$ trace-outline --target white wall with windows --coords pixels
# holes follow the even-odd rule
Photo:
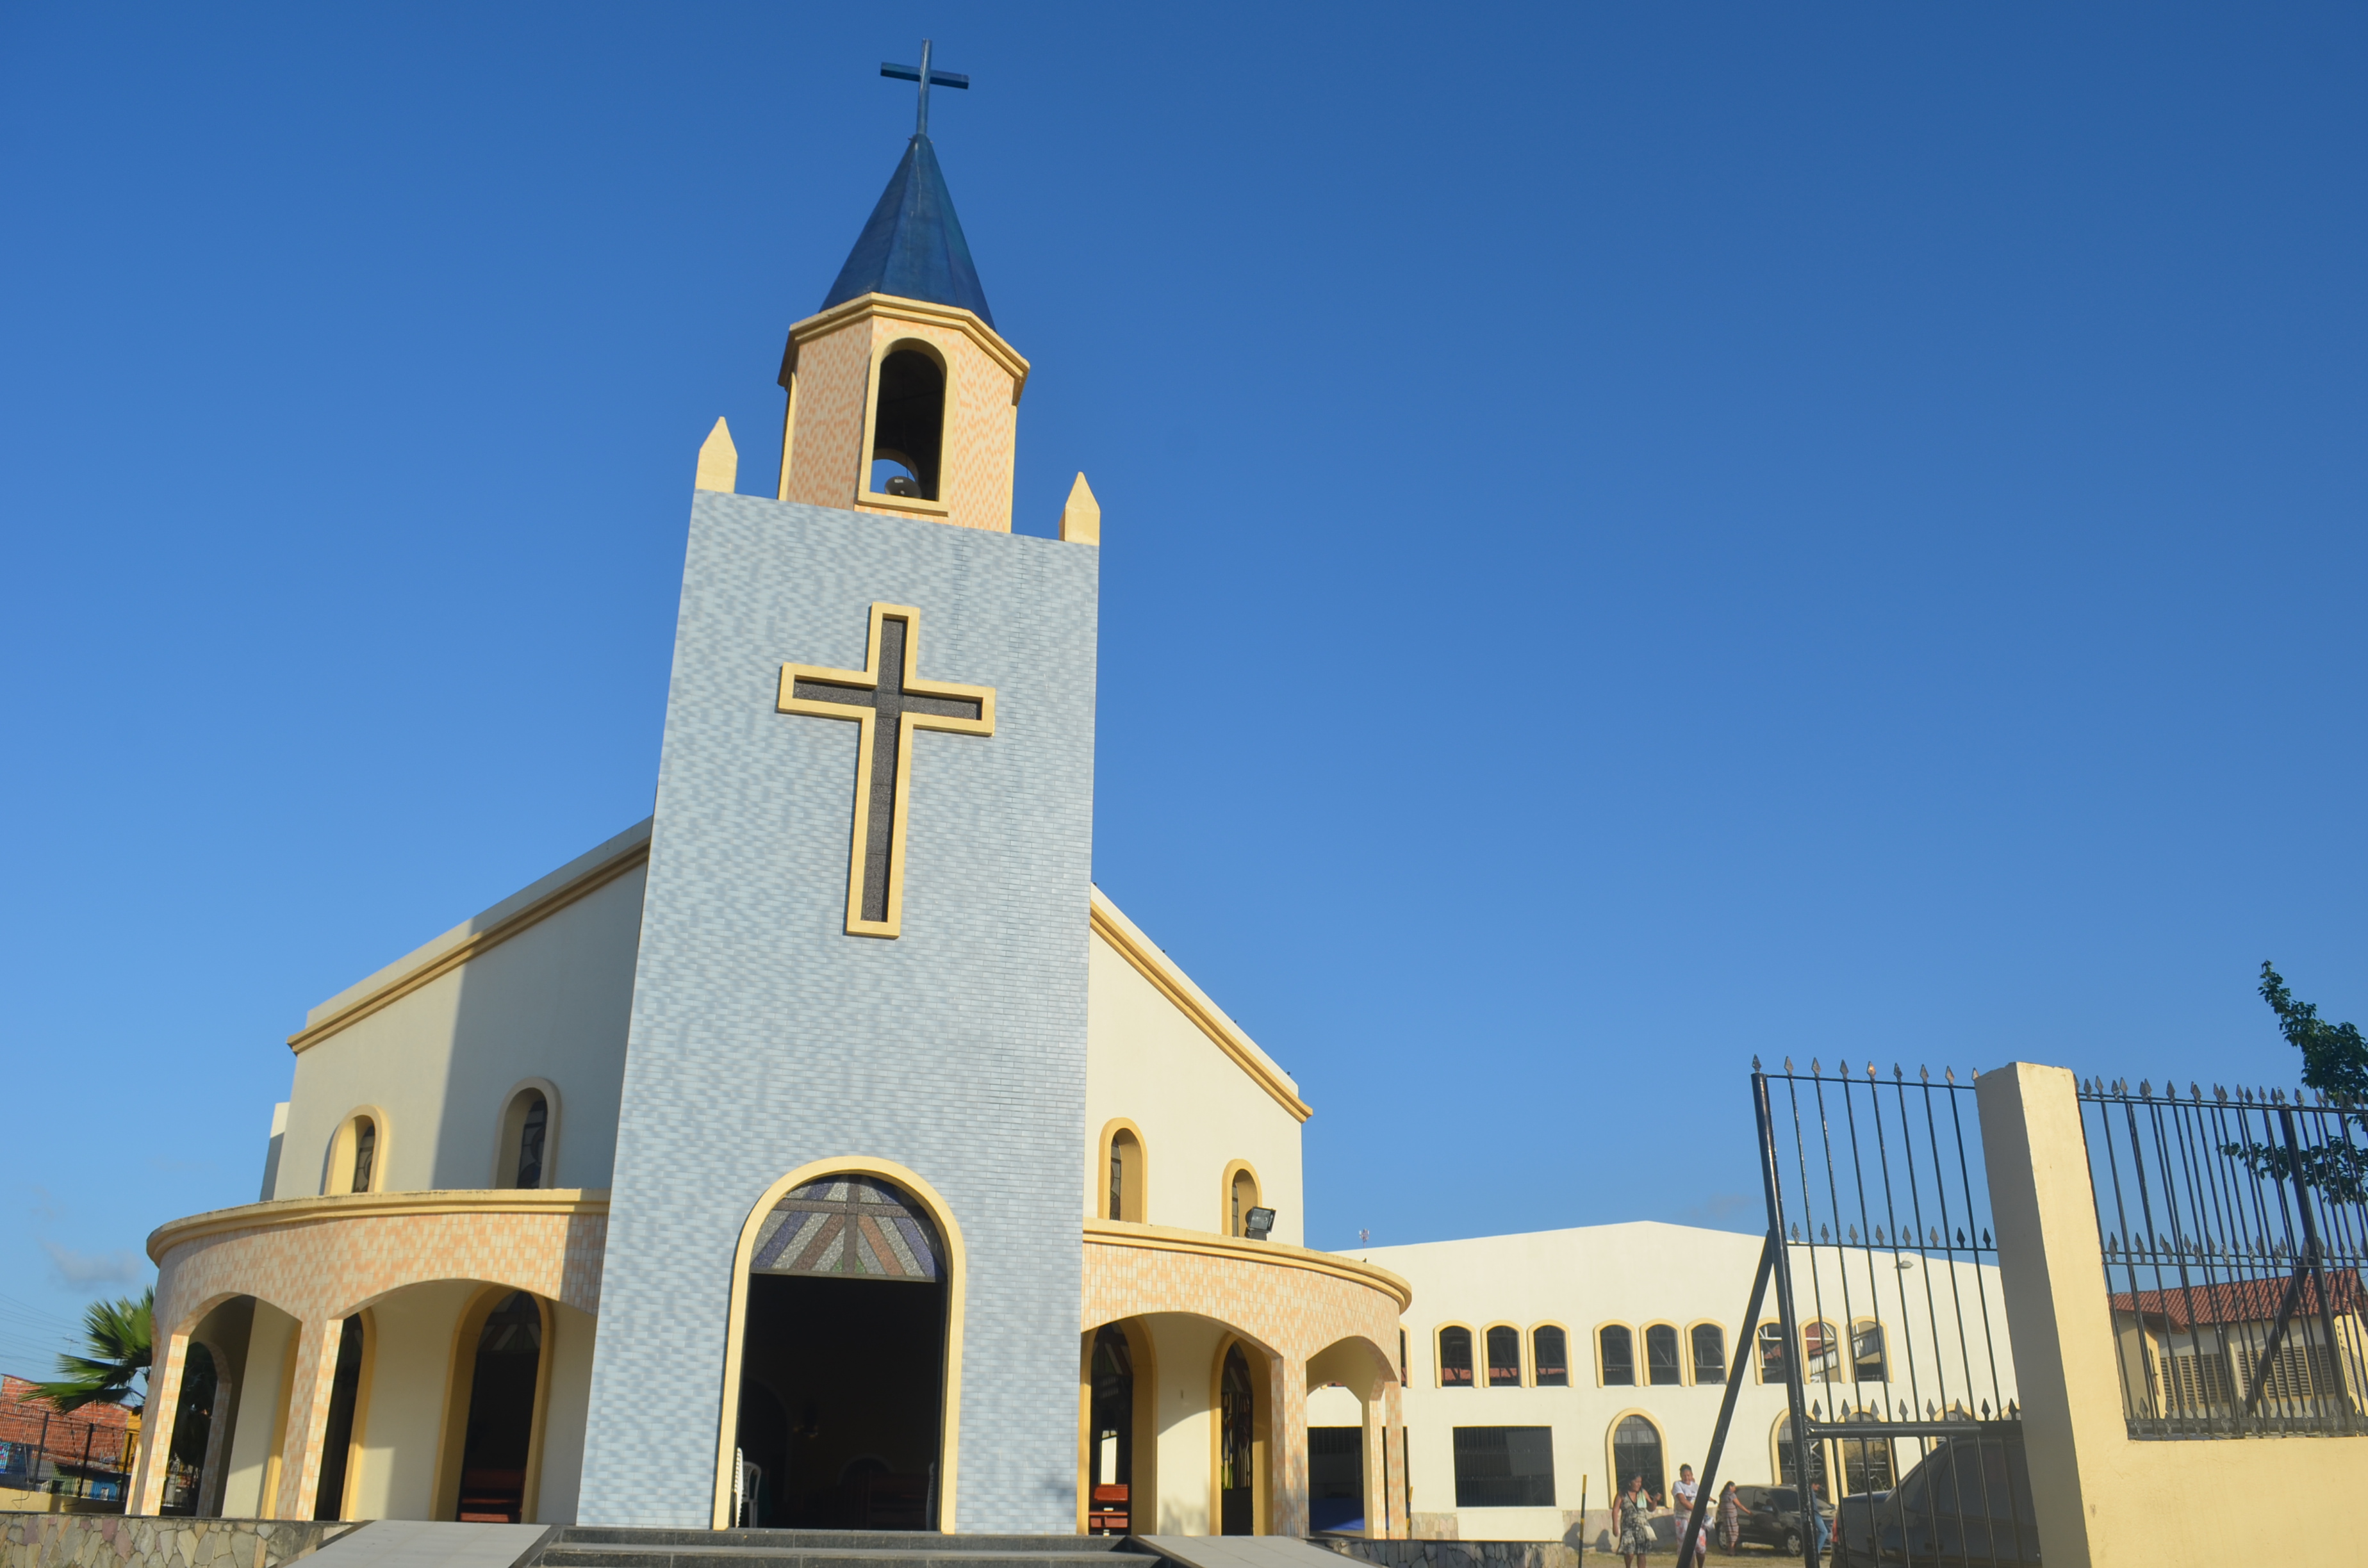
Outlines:
[[[1640,1470],[1665,1501],[1681,1463],[1702,1470],[1734,1357],[1748,1357],[1720,1479],[1763,1485],[1793,1481],[1784,1379],[1766,1359],[1783,1352],[1772,1290],[1756,1324],[1742,1322],[1763,1243],[1756,1234],[1644,1221],[1344,1252],[1399,1273],[1414,1286],[1414,1312],[1405,1322],[1407,1469],[1416,1533],[1478,1540],[1556,1540],[1571,1535],[1584,1497],[1591,1540],[1620,1476]],[[1911,1393],[1892,1339],[1916,1335],[1918,1366],[1975,1403],[1993,1392],[1966,1384],[1964,1359],[1952,1346],[1954,1301],[1992,1313],[2001,1366],[2008,1362],[1996,1268],[1903,1262],[1885,1253],[1851,1254],[1845,1281],[1830,1249],[1820,1249],[1818,1277],[1795,1248],[1804,1332],[1796,1350],[1810,1376],[1810,1398],[1833,1412],[1898,1407]],[[1827,1456],[1833,1487],[1845,1494],[1881,1480],[1887,1449],[1902,1471],[1917,1459],[1917,1444],[1876,1441]],[[1930,1301],[1941,1301],[1950,1335],[1935,1335]],[[1870,1286],[1882,1288],[1881,1306],[1869,1305]]]

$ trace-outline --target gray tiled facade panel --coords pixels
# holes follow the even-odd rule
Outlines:
[[[585,1524],[705,1527],[720,1434],[730,1269],[740,1231],[768,1185],[805,1163],[851,1153],[892,1160],[920,1173],[950,1205],[968,1252],[956,1521],[964,1531],[1073,1530],[1087,987],[1099,551],[1087,546],[701,492],[692,510],[634,994],[581,1493]],[[857,726],[773,710],[781,663],[861,668],[873,601],[919,608],[919,675],[997,688],[996,730],[991,737],[924,732],[915,740],[901,938],[852,937],[843,932]]]

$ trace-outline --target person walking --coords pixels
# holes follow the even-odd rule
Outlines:
[[[1808,1514],[1811,1530],[1815,1538],[1816,1552],[1821,1562],[1827,1552],[1831,1538],[1831,1528],[1826,1517],[1822,1482],[1812,1481],[1808,1489]]]
[[[1680,1464],[1679,1479],[1672,1487],[1672,1506],[1675,1517],[1675,1535],[1680,1549],[1692,1524],[1692,1515],[1700,1489],[1691,1464]],[[1696,1560],[1705,1554],[1704,1543],[1697,1541]]]
[[[1651,1527],[1652,1497],[1645,1492],[1643,1474],[1639,1472],[1632,1476],[1628,1488],[1616,1501],[1615,1513],[1618,1528],[1617,1549],[1626,1568],[1643,1568],[1644,1560],[1654,1545],[1654,1533]]]
[[[1719,1540],[1724,1551],[1730,1555],[1738,1553],[1742,1518],[1753,1510],[1742,1502],[1736,1483],[1731,1481],[1725,1483],[1720,1494],[1716,1514]]]

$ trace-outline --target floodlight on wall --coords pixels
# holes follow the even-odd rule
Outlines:
[[[1266,1240],[1273,1228],[1276,1213],[1271,1208],[1255,1207],[1247,1210],[1244,1218],[1244,1233],[1248,1239]]]

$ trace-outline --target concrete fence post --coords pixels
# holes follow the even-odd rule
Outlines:
[[[2016,1062],[1980,1075],[1977,1098],[2001,1278],[2042,1550],[2048,1568],[2096,1568],[2101,1559],[2091,1540],[2090,1490],[2101,1478],[2084,1473],[2083,1458],[2126,1440],[2114,1368],[2111,1312],[2074,1075],[2066,1069]],[[2112,1431],[2090,1429],[2110,1417]]]

